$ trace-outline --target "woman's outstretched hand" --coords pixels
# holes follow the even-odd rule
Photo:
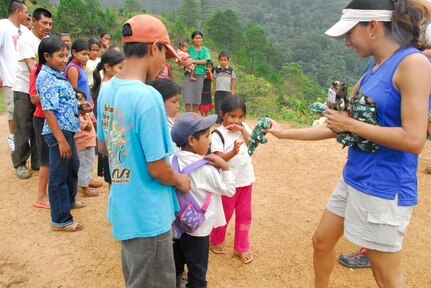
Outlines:
[[[270,133],[276,137],[276,138],[280,138],[282,133],[284,130],[280,125],[280,124],[275,121],[276,120],[270,119],[270,128],[268,129],[261,129],[262,132],[266,133]]]

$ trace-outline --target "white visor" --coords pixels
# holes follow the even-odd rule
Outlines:
[[[392,18],[393,10],[369,10],[347,9],[342,10],[342,15],[339,21],[324,33],[331,37],[338,38],[342,37],[350,30],[354,27],[360,22],[368,22],[372,20],[380,21],[385,22],[391,22]]]

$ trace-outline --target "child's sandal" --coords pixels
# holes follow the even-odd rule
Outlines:
[[[253,261],[253,257],[251,253],[249,252],[240,252],[234,251],[234,254],[239,257],[241,261],[245,264],[247,264]]]
[[[211,244],[210,248],[213,253],[218,254],[224,254],[225,252],[223,246],[223,244]]]

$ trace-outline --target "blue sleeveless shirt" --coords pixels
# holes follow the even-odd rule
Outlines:
[[[414,154],[393,149],[379,144],[380,148],[375,152],[366,152],[354,147],[349,148],[347,161],[343,171],[343,175],[344,179],[347,184],[364,193],[378,197],[393,200],[398,194],[398,205],[403,206],[411,206],[416,205],[418,201],[417,192],[417,174],[418,156]],[[403,48],[395,53],[377,68],[374,72],[370,68],[365,74],[360,84],[360,89],[363,94],[373,99],[376,103],[378,108],[377,113],[377,120],[384,127],[401,127],[401,96],[394,86],[392,80],[395,72],[400,62],[407,56],[413,53],[422,53],[414,48]]]
[[[76,67],[78,70],[79,75],[78,79],[77,88],[78,88],[86,94],[86,101],[90,103],[91,103],[91,98],[89,84],[88,77],[86,73],[85,74],[85,69],[80,65],[74,62],[75,61],[70,61],[66,67],[65,69],[65,73],[67,76],[67,72],[70,67]]]

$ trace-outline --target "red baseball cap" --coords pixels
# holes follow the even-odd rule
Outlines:
[[[136,15],[124,23],[129,24],[131,28],[132,34],[131,36],[123,36],[122,39],[123,44],[132,42],[147,43],[151,43],[158,42],[162,44],[166,47],[166,58],[176,58],[181,60],[181,58],[176,52],[174,48],[170,45],[170,41],[168,32],[165,26],[162,21],[157,18],[150,15]]]

